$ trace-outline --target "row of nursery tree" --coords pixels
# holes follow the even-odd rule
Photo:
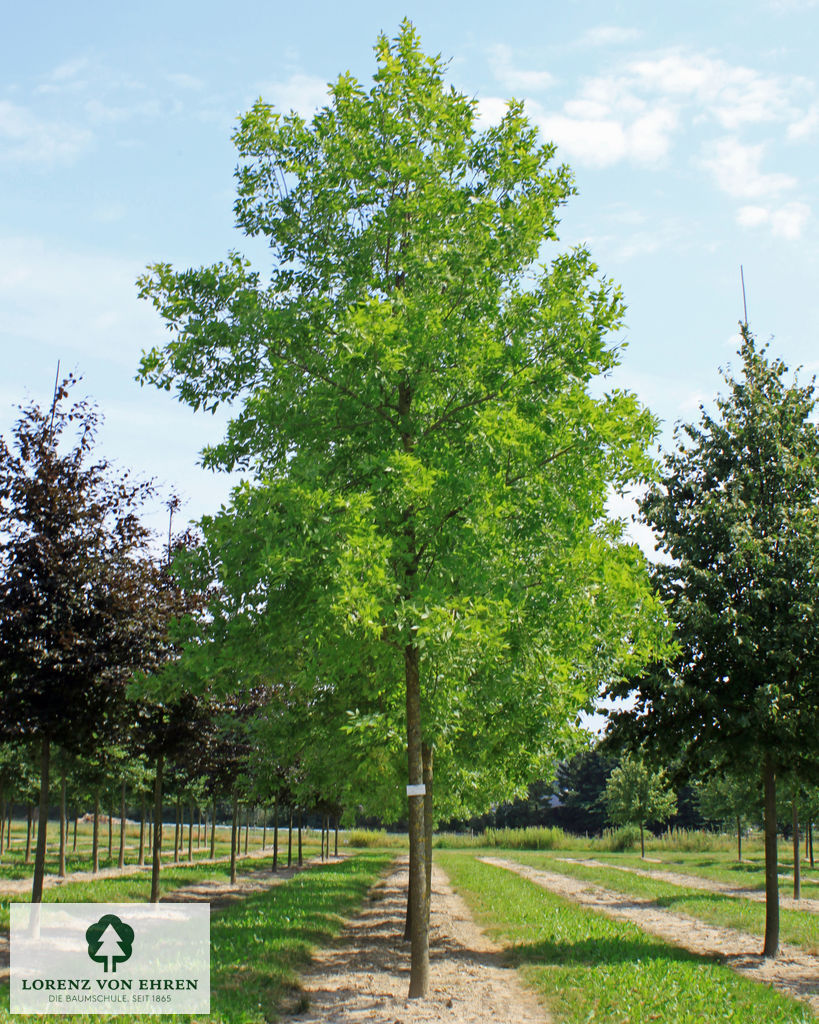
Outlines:
[[[199,720],[185,706],[245,708],[259,765],[292,771],[331,804],[409,821],[410,996],[428,992],[431,841],[434,819],[469,816],[520,795],[578,746],[580,711],[591,709],[599,692],[633,700],[613,715],[608,741],[685,774],[741,769],[764,784],[767,872],[766,954],[777,950],[776,780],[815,785],[819,728],[819,511],[819,447],[812,385],[787,384],[781,361],[769,361],[744,324],[739,372],[715,411],[680,432],[677,449],[658,467],[652,455],[659,425],[632,393],[598,386],[618,363],[623,300],[583,247],[557,252],[558,213],[575,191],[572,176],[513,100],[497,125],[481,127],[476,101],[446,86],[442,59],[424,54],[413,26],[405,20],[396,38],[379,37],[371,88],[343,73],[311,121],[259,101],[237,124],[237,226],[269,243],[268,265],[258,270],[236,251],[214,266],[179,271],[156,263],[139,283],[172,332],[169,343],[144,354],[138,376],[196,409],[232,411],[225,438],[202,454],[206,467],[247,474],[220,513],[202,520],[198,542],[180,544],[172,568],[147,557],[133,506],[138,486],[119,479],[94,526],[73,527],[69,501],[84,491],[55,453],[59,418],[27,416],[18,463],[43,455],[41,471],[5,475],[0,656],[3,726],[8,740],[41,740],[42,778],[49,776],[50,744],[90,759],[104,748],[124,692],[158,781],[178,728]],[[663,547],[663,561],[651,567],[606,508],[612,491],[643,487],[642,514]],[[41,488],[57,519],[13,519],[29,486]],[[82,428],[75,463],[90,455],[94,427]],[[97,623],[99,641],[85,641],[87,622]],[[42,590],[37,573],[62,572]]]

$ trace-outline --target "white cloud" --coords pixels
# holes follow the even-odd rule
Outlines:
[[[814,135],[819,125],[819,104],[814,104],[808,111],[798,117],[789,124],[787,131],[787,136],[790,141],[797,141]]]
[[[571,158],[592,166],[601,167],[610,166],[625,159],[644,165],[654,165],[663,160],[669,151],[673,132],[677,124],[677,116],[669,106],[659,106],[653,109],[646,108],[637,116],[629,115],[592,116],[603,113],[604,108],[594,101],[583,101],[583,105],[566,104],[566,113],[554,115],[535,113],[535,118],[544,137],[556,143],[561,151]]]
[[[761,170],[761,164],[766,148],[764,144],[745,145],[734,137],[719,139],[707,146],[701,162],[703,167],[710,172],[717,186],[732,197],[740,199],[759,199],[773,197],[794,187],[797,179],[782,173],[766,173]]]
[[[773,235],[788,240],[795,240],[800,238],[811,215],[811,208],[803,202],[794,201],[777,208],[771,208],[760,206],[744,206],[737,212],[737,221],[741,226],[750,228],[769,227]]]
[[[500,44],[492,48],[490,59],[490,65],[496,78],[505,89],[516,95],[522,95],[547,89],[554,85],[554,77],[547,70],[527,70],[516,66],[511,49],[507,46]]]
[[[328,102],[328,87],[325,79],[300,73],[294,73],[287,80],[263,84],[256,93],[285,113],[294,111],[305,119],[310,119],[318,108],[326,106]]]
[[[580,45],[593,46],[607,46],[620,45],[637,40],[643,35],[639,29],[616,26],[597,26],[584,33],[580,40]]]
[[[478,101],[476,124],[477,128],[482,130],[490,126],[498,124],[506,113],[508,106],[508,100],[498,97],[482,97]]]
[[[90,142],[91,134],[87,130],[58,121],[51,121],[40,118],[29,109],[0,99],[0,162],[29,163],[34,164],[41,163],[50,164],[72,161]]]

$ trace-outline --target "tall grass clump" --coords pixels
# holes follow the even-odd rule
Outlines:
[[[647,840],[647,848],[657,851],[686,852],[700,853],[705,852],[725,852],[734,851],[737,837],[723,833],[714,833],[701,830],[682,829],[678,828],[669,830],[659,836],[651,837]]]
[[[343,839],[346,846],[358,848],[406,848],[408,840],[406,834],[389,834],[383,829],[379,830],[356,828],[348,831]]]
[[[443,849],[476,848],[497,848],[531,850],[556,850],[565,849],[571,845],[571,839],[558,827],[528,827],[521,829],[486,829],[483,833],[471,835],[452,833],[439,834],[435,839],[435,847]]]

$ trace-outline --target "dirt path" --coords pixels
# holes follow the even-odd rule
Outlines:
[[[734,970],[756,981],[769,984],[787,995],[808,1002],[814,1011],[819,1013],[819,958],[792,946],[781,945],[779,956],[773,961],[753,952],[760,947],[760,938],[728,928],[707,924],[687,915],[666,911],[656,906],[651,900],[611,891],[590,883],[553,872],[538,870],[515,862],[493,857],[480,857],[481,861],[510,870],[559,895],[616,919],[629,921],[645,931],[692,952],[718,959]]]
[[[594,867],[610,868],[648,878],[664,881],[677,886],[692,888],[760,902],[765,902],[765,892],[758,890],[738,887],[719,881],[672,871],[640,869],[636,867],[603,862],[592,858],[556,858],[561,862],[587,865]],[[790,897],[780,895],[780,907],[788,909],[803,910],[819,914],[819,899],[803,898],[797,901]]]
[[[409,969],[409,944],[402,941],[406,898],[407,868],[405,859],[372,889],[362,912],[351,922],[337,945],[321,951],[301,983],[310,1001],[307,1011],[285,1019],[295,1024],[424,1024],[431,1021],[452,1024],[547,1024],[549,1017],[533,996],[521,986],[514,971],[505,964],[501,948],[491,942],[475,924],[463,900],[453,892],[443,871],[434,865],[430,941],[431,983],[428,999],[408,1001]]]

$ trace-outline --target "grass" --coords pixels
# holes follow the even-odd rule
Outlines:
[[[728,968],[655,939],[627,922],[614,921],[564,900],[507,871],[477,862],[472,856],[455,853],[441,853],[439,860],[479,921],[498,940],[511,946],[508,957],[547,1006],[556,1024],[642,1024],[650,1021],[662,1024],[758,1024],[807,1024],[816,1020],[808,1007],[733,973]]]
[[[516,861],[594,883],[615,891],[650,899],[659,906],[670,911],[684,913],[708,923],[731,928],[758,936],[761,948],[765,925],[765,903],[675,885],[655,878],[648,878],[611,868],[564,862],[554,857],[526,853],[515,851],[512,856]],[[780,936],[783,941],[797,946],[814,955],[819,954],[819,916],[810,912],[780,908]]]
[[[306,1008],[306,999],[299,986],[298,976],[315,948],[326,944],[341,931],[344,919],[360,905],[368,889],[391,861],[391,854],[381,851],[369,851],[347,859],[308,869],[270,890],[245,897],[211,914],[211,1012],[207,1020],[227,1024],[263,1024],[276,1019],[283,1013]],[[135,893],[133,879],[105,879],[89,885],[67,885],[58,892],[63,899],[124,902],[145,897],[142,892]],[[0,1022],[10,1022],[8,984],[0,988]],[[178,884],[173,870],[163,876],[169,887],[189,882],[200,869],[187,869]],[[96,1016],[74,1015],[62,1019],[95,1024],[100,1019]],[[163,1015],[153,1019],[170,1022],[194,1021],[193,1017]],[[124,1024],[142,1019],[137,1015],[122,1015],[116,1019]]]

